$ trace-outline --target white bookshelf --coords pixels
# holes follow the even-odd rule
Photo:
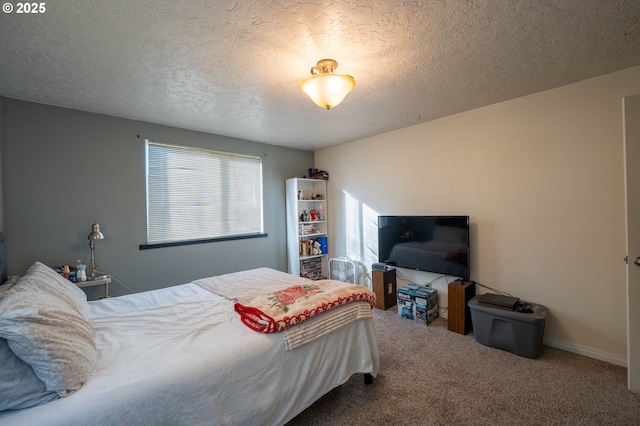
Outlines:
[[[327,231],[327,181],[319,179],[291,178],[286,181],[286,201],[287,247],[288,272],[297,276],[307,276],[313,279],[328,277],[328,254],[325,249],[320,255],[311,253],[312,242],[322,238],[328,238]],[[305,217],[305,213],[310,217]]]

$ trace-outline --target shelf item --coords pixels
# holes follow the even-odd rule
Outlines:
[[[289,274],[315,279],[322,279],[328,277],[328,262],[327,233],[328,229],[326,196],[327,180],[299,178],[291,178],[286,181],[286,213],[287,235],[287,260]]]

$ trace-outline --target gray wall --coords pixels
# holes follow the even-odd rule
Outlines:
[[[96,255],[100,269],[109,273],[128,288],[115,284],[111,286],[111,295],[143,291],[187,282],[198,278],[263,266],[286,271],[285,198],[285,179],[302,175],[313,163],[313,153],[187,130],[108,116],[4,98],[2,102],[2,165],[4,230],[7,242],[9,274],[21,274],[36,260],[52,265],[74,264],[77,258],[89,263],[88,237],[93,221],[98,221],[106,239],[96,242]],[[269,237],[146,250],[139,250],[139,245],[146,242],[146,223],[144,145],[145,139],[259,156],[263,157],[264,207],[264,224]]]
[[[4,231],[3,230],[3,197],[2,172],[1,168],[2,160],[2,140],[3,134],[2,127],[3,118],[2,109],[4,98],[0,96],[0,232]]]

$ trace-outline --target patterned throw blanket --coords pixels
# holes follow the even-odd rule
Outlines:
[[[259,321],[262,325],[257,328],[269,327],[269,324],[277,323],[278,313],[269,316],[273,322],[268,319],[264,320],[261,306],[256,304],[271,296],[272,300],[268,301],[266,309],[270,308],[275,294],[290,288],[304,287],[313,284],[325,283],[326,281],[314,281],[268,268],[259,268],[217,276],[207,277],[193,282],[204,289],[237,303],[246,308],[255,308],[259,313],[254,310],[253,320],[246,322],[242,320],[243,315],[248,318],[249,314],[240,314],[240,320],[247,324]],[[352,303],[346,303],[330,309],[332,313],[325,315],[308,316],[299,314],[295,321],[289,320],[290,326],[295,322],[297,326],[284,329],[283,333],[285,349],[290,351],[302,346],[330,333],[354,321],[362,319],[368,319],[373,318],[371,298],[375,296],[373,292],[366,292],[370,295],[363,301]],[[361,292],[365,288],[336,281],[336,285],[345,286],[347,299],[354,292]],[[288,303],[287,312],[288,317],[301,306]],[[283,302],[287,302],[287,295],[291,292],[285,292]],[[253,303],[254,298],[260,299]]]
[[[234,304],[234,309],[240,316],[243,323],[255,331],[266,333],[280,332],[307,319],[311,318],[329,310],[338,308],[352,302],[367,302],[371,310],[375,305],[375,293],[364,287],[333,280],[322,280],[288,287],[284,289],[265,294],[252,296],[240,299]]]

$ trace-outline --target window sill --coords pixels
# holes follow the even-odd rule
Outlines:
[[[139,249],[143,250],[161,248],[179,246],[199,244],[212,243],[216,242],[237,240],[259,238],[263,238],[269,235],[266,233],[260,233],[258,234],[254,234],[238,235],[225,237],[211,238],[207,239],[189,240],[161,243],[153,243],[143,244],[139,245]]]

